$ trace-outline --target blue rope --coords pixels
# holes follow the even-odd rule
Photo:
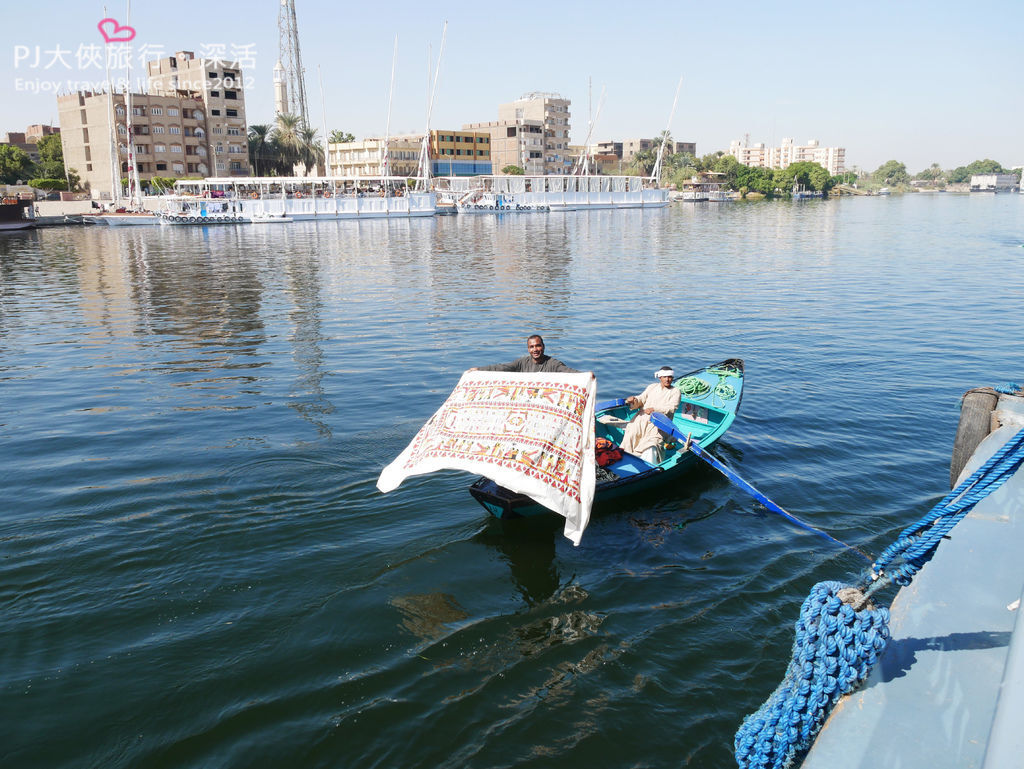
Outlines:
[[[888,641],[888,609],[871,605],[868,598],[882,585],[891,582],[906,586],[935,552],[943,537],[981,500],[1004,484],[1024,463],[1024,430],[1020,430],[977,470],[918,521],[904,530],[873,564],[871,577],[877,581],[866,591],[844,587],[838,582],[817,583],[802,606],[790,663],[782,683],[756,713],[745,719],[735,738],[735,756],[740,769],[782,769],[790,765],[796,756],[806,751],[838,699],[863,681]]]
[[[1009,382],[1004,384],[995,386],[994,388],[998,393],[1015,395],[1024,390],[1024,385],[1014,382]]]
[[[789,766],[797,754],[807,749],[837,700],[865,679],[890,637],[888,627],[889,613],[886,608],[868,608],[858,611],[842,599],[859,600],[860,592],[836,582],[822,582],[815,585],[802,607],[800,617],[795,626],[796,635],[792,658],[783,681],[761,708],[745,719],[735,738],[734,747],[736,760],[741,769],[764,769]],[[853,594],[848,597],[839,595],[847,590]]]
[[[1005,483],[1024,463],[1024,429],[1007,442],[974,473],[954,489],[927,514],[902,532],[898,538],[873,563],[873,577],[879,580],[870,592],[874,592],[882,585],[890,581],[903,586],[908,585],[921,567],[931,559],[944,536],[982,499]]]

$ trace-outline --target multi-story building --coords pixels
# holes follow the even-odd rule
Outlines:
[[[181,51],[170,57],[149,63],[149,93],[131,94],[131,126],[134,160],[144,189],[153,177],[249,176],[247,133],[240,69],[233,63],[195,58],[191,52]],[[128,116],[125,95],[84,91],[57,97],[66,166],[75,170],[94,197],[110,198],[115,177],[127,178],[129,170]],[[117,158],[113,158],[116,134]]]
[[[430,130],[428,149],[429,171],[432,176],[468,176],[492,173],[489,132]],[[328,147],[329,172],[331,176],[350,177],[373,177],[382,175],[382,167],[384,139],[372,138],[360,142],[330,143]],[[419,177],[419,164],[423,135],[392,136],[388,141],[389,175],[412,177]]]
[[[211,164],[211,176],[248,176],[250,172],[248,158],[247,129],[242,71],[237,62],[198,58],[190,51],[179,51],[174,56],[147,62],[149,86],[151,92],[201,100],[206,115],[208,149],[215,162]]]
[[[330,176],[341,177],[379,177],[383,175],[384,148],[385,142],[383,138],[371,138],[363,141],[328,144],[328,171]],[[390,137],[387,142],[388,175],[395,176],[415,177],[419,175],[419,160],[422,141],[422,137]]]
[[[530,93],[513,102],[501,104],[498,111],[498,120],[464,125],[463,131],[487,132],[490,136],[491,163],[495,173],[501,173],[501,169],[510,165],[522,167],[527,175],[564,174],[570,170],[571,164],[569,137],[571,122],[570,101],[552,93]]]
[[[658,146],[658,139],[628,139],[621,141],[613,141],[601,142],[597,144],[595,154],[605,156],[614,156],[624,164],[630,164],[639,152],[653,149]],[[672,153],[685,153],[696,156],[696,142],[671,142],[666,151]]]
[[[435,176],[468,176],[492,173],[491,136],[487,131],[471,131],[431,130],[429,146],[430,172]]]
[[[737,159],[742,164],[753,167],[774,168],[783,169],[796,162],[815,162],[827,169],[831,175],[837,175],[845,172],[845,147],[821,147],[816,139],[810,139],[806,145],[796,145],[792,138],[783,138],[780,147],[767,147],[762,143],[749,144],[749,140],[735,140],[731,142],[728,153]]]

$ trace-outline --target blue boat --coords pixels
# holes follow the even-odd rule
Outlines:
[[[673,419],[673,424],[680,434],[690,437],[704,448],[710,448],[732,425],[741,403],[744,379],[744,362],[734,357],[683,375],[673,383],[682,393],[679,407]],[[673,482],[698,460],[681,441],[669,438],[665,446],[662,460],[657,464],[651,464],[636,456],[623,452],[622,458],[599,469],[594,498],[595,504],[654,489]],[[526,496],[509,490],[482,476],[470,488],[471,495],[497,518],[512,518],[543,514],[551,511]],[[595,437],[608,439],[617,446],[621,443],[625,425],[635,413],[621,399],[597,404],[595,411]]]

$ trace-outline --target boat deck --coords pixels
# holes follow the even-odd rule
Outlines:
[[[909,586],[899,591],[891,607],[891,641],[862,689],[840,701],[803,763],[803,769],[848,769],[852,767],[982,767],[989,769],[1021,765],[1024,745],[1024,627],[1019,606],[1024,582],[1021,555],[1024,551],[1024,472],[1020,472],[983,500],[957,526]],[[990,434],[968,463],[960,480],[974,471],[1021,428],[1006,426]],[[1024,415],[1024,399],[1002,397],[998,407]]]

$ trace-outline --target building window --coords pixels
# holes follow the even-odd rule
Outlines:
[[[217,72],[213,71],[215,72],[208,72],[208,75],[210,79],[217,79],[218,75]]]
[[[165,171],[167,170],[167,166],[166,162],[157,162],[155,165],[157,171]]]
[[[192,114],[193,119],[200,121],[204,120],[204,115],[200,110],[195,110]]]
[[[154,147],[154,152],[157,153],[161,153],[166,152],[166,145],[160,144],[155,144]]]
[[[173,144],[169,150],[173,153],[182,153],[182,149],[181,145]]]
[[[156,125],[152,127],[152,134],[164,134],[165,130],[164,126],[160,125]]]
[[[241,133],[239,128],[235,127],[227,127],[227,135],[239,136]]]
[[[219,91],[211,90],[210,92],[210,96],[213,97],[217,97],[221,96]]]
[[[125,135],[127,134],[127,130],[125,126],[119,124],[117,128],[119,134],[121,135]]]
[[[163,115],[163,107],[154,106],[150,108],[150,115]]]
[[[221,112],[219,109],[211,109],[211,114],[215,116],[220,116]]]
[[[226,116],[229,117],[237,117],[238,114],[236,109],[226,109]]]
[[[123,106],[119,105],[118,104],[115,110],[117,115],[119,116],[123,116],[125,115],[125,111]]]
[[[179,112],[178,108],[169,107],[167,110],[167,115],[170,116],[178,116]]]
[[[237,171],[238,170],[242,170],[242,163],[238,161],[232,161],[230,165],[231,170]]]
[[[184,167],[182,163],[174,163],[172,167],[173,173],[181,175],[184,171]]]
[[[225,97],[226,99],[235,100],[237,99],[237,92],[235,91],[225,91]]]
[[[170,126],[169,129],[169,133],[172,134],[180,134],[182,129],[178,126]]]

